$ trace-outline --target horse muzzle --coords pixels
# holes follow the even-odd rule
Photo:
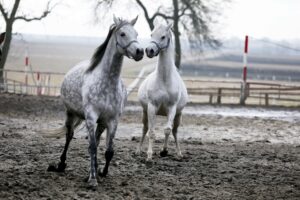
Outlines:
[[[154,50],[154,48],[148,47],[146,49],[146,53],[149,58],[152,58],[158,55],[159,51],[158,50]]]
[[[139,61],[143,58],[144,54],[144,49],[142,48],[137,48],[136,51],[135,56],[133,56],[133,57],[135,61]]]

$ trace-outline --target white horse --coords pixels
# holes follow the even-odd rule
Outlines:
[[[137,148],[137,154],[140,153],[146,132],[149,138],[149,144],[147,154],[147,160],[151,162],[153,153],[152,148],[153,141],[155,138],[154,130],[155,120],[155,115],[160,115],[167,116],[167,123],[164,129],[165,139],[163,148],[159,155],[166,156],[168,152],[168,139],[172,130],[176,145],[176,150],[178,157],[182,157],[182,155],[177,137],[177,130],[181,120],[182,111],[188,101],[188,94],[184,83],[180,76],[174,63],[174,46],[172,40],[172,35],[171,31],[172,23],[166,26],[162,25],[156,26],[151,35],[151,43],[146,49],[147,56],[150,58],[159,55],[157,67],[144,81],[141,85],[138,91],[138,97],[143,109],[143,131],[141,141]]]
[[[70,70],[65,77],[61,89],[61,96],[66,108],[66,120],[65,125],[62,130],[66,135],[66,141],[63,153],[60,158],[60,162],[56,165],[50,165],[48,171],[62,172],[66,167],[66,155],[70,141],[73,137],[74,129],[79,126],[84,119],[88,130],[89,150],[91,160],[89,177],[88,181],[90,186],[94,187],[98,185],[96,177],[97,171],[97,148],[102,132],[107,129],[105,158],[106,162],[103,171],[99,174],[105,177],[108,172],[109,164],[114,154],[113,145],[113,140],[115,136],[119,118],[123,110],[127,97],[126,89],[120,77],[124,55],[137,61],[141,60],[144,54],[144,50],[137,41],[137,32],[133,27],[137,20],[136,18],[128,22],[114,17],[114,23],[111,27],[107,36],[103,44],[99,46],[90,62],[82,62]]]

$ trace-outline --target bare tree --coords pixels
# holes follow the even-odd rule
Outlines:
[[[154,21],[159,18],[173,23],[173,27],[175,43],[175,65],[180,69],[181,57],[181,46],[180,37],[183,31],[185,32],[191,45],[195,47],[196,46],[201,48],[205,44],[211,47],[215,48],[219,47],[221,43],[212,33],[211,26],[216,22],[214,18],[220,13],[219,11],[223,3],[227,3],[231,0],[224,0],[220,5],[220,1],[212,0],[173,0],[170,2],[170,6],[166,6],[166,0],[164,3],[157,7],[156,11],[150,16],[148,8],[146,1],[138,0],[134,0],[141,9],[148,24],[150,29],[153,30],[154,28]],[[103,5],[111,5],[115,0],[97,0],[97,9]]]
[[[49,15],[53,9],[57,4],[51,6],[51,1],[49,0],[44,11],[42,12],[40,16],[31,16],[24,14],[22,14],[18,15],[18,11],[20,3],[21,0],[14,0],[14,2],[12,8],[6,8],[4,4],[0,0],[0,11],[3,18],[5,22],[5,32],[6,30],[5,38],[2,50],[2,54],[0,64],[0,81],[3,81],[3,73],[4,65],[5,65],[9,50],[12,37],[13,27],[14,22],[18,20],[22,20],[28,22],[34,21],[41,20]]]

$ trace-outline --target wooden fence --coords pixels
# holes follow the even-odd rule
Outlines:
[[[20,70],[3,70],[4,74],[4,79],[1,83],[0,87],[1,91],[20,94],[38,95],[59,96],[60,94],[60,86],[63,79],[64,73],[42,72],[35,71],[27,72]],[[235,80],[208,80],[204,78],[190,78],[184,77],[183,79],[187,87],[191,103],[227,104],[239,104],[242,92],[241,88],[242,82]],[[261,105],[300,106],[300,83],[287,83],[265,82],[248,81],[246,87],[246,104]],[[134,88],[130,88],[129,101],[137,101],[137,90],[139,86],[138,83]],[[122,78],[128,87],[138,77],[130,76],[123,76]],[[140,77],[139,75],[138,79],[142,80],[146,77]]]

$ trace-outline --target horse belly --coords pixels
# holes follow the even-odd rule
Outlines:
[[[83,112],[82,95],[82,85],[83,81],[82,80],[85,69],[85,67],[78,67],[76,66],[67,73],[62,84],[61,89],[61,98],[63,102],[68,110],[71,110],[75,113],[79,113],[77,114],[80,115],[84,116]]]

